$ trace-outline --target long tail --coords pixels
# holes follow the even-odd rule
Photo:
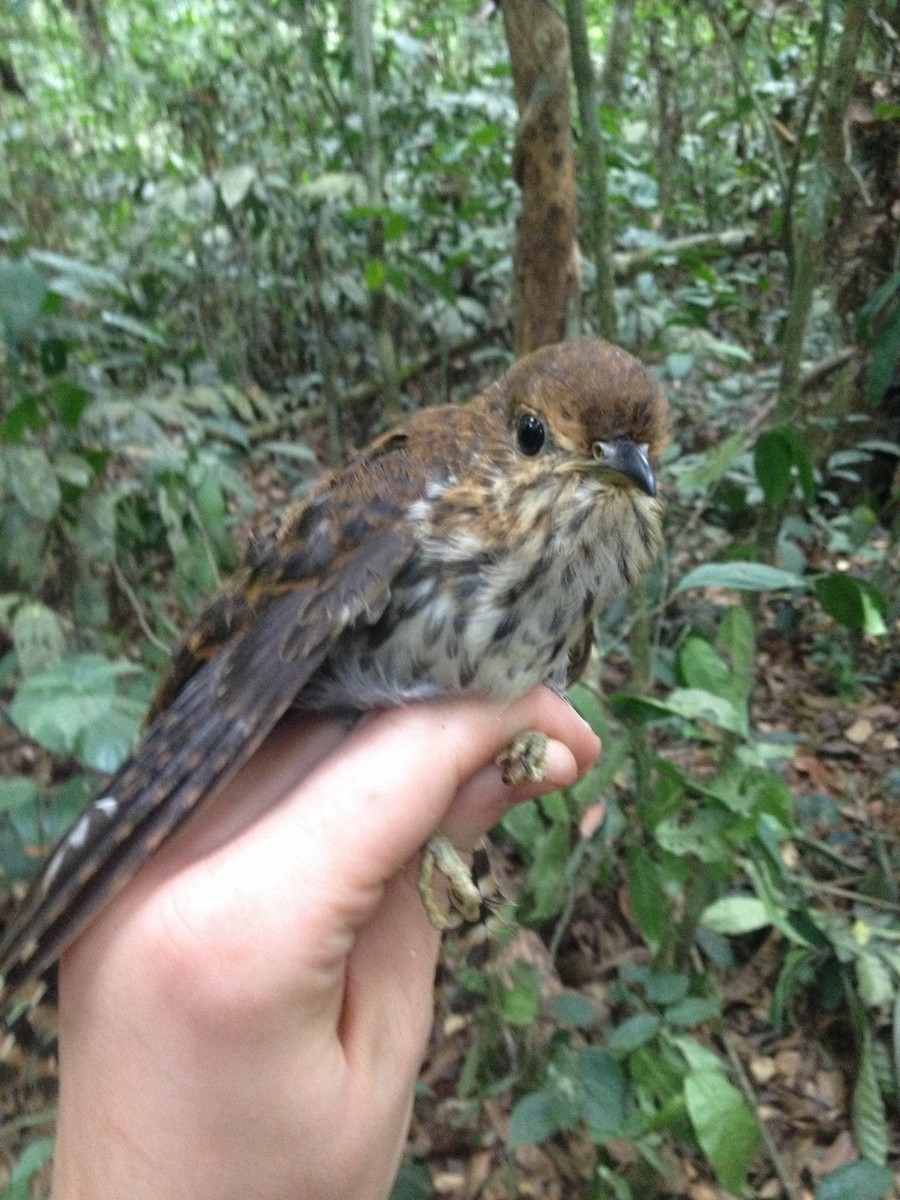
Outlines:
[[[0,991],[12,992],[46,970],[98,910],[128,880],[157,847],[208,800],[248,760],[292,702],[329,647],[323,645],[301,665],[295,661],[274,665],[268,653],[260,670],[240,678],[227,652],[202,667],[146,732],[135,753],[102,794],[86,807],[56,846],[16,912],[0,944]]]
[[[10,993],[45,971],[84,927],[101,905],[128,881],[145,860],[246,762],[301,692],[346,628],[381,611],[396,571],[409,554],[409,533],[391,527],[367,533],[335,555],[327,571],[294,577],[292,558],[269,607],[195,672],[148,729],[133,756],[100,797],[91,803],[59,842],[15,914],[0,944],[0,991]]]

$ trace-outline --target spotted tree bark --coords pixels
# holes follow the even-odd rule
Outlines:
[[[513,163],[514,176],[523,195],[514,256],[515,347],[518,356],[565,337],[569,300],[574,291],[576,210],[574,162],[568,90],[569,46],[565,23],[548,0],[503,0],[502,10],[511,63],[515,98],[519,115]]]

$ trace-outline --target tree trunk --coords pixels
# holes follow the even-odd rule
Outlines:
[[[657,166],[658,200],[656,217],[653,223],[656,229],[670,230],[669,214],[672,208],[675,191],[675,173],[680,132],[680,122],[675,91],[673,85],[675,69],[661,46],[662,23],[655,19],[650,21],[650,60],[656,80],[657,136]]]
[[[565,338],[568,301],[574,278],[574,258],[576,206],[568,92],[569,51],[565,25],[547,0],[503,0],[502,10],[511,63],[515,97],[519,115],[513,165],[514,176],[522,191],[522,206],[518,222],[514,264],[515,348],[518,355]]]
[[[597,331],[606,338],[615,340],[617,324],[614,293],[604,140],[600,119],[595,77],[588,39],[584,0],[566,0],[565,6],[571,47],[573,70],[577,93],[581,133],[581,149],[588,180],[587,192],[584,203],[585,218],[583,244],[594,263],[596,272],[594,311]]]
[[[845,142],[845,119],[852,92],[867,12],[867,0],[847,0],[843,12],[843,30],[826,85],[821,119],[818,159],[812,165],[813,173],[808,183],[802,211],[786,214],[791,219],[785,223],[790,237],[791,292],[782,340],[782,365],[779,382],[776,422],[790,421],[799,405],[803,340],[816,287],[823,274],[831,214],[849,181]],[[827,38],[830,5],[826,4],[822,18],[821,39]],[[825,52],[823,42],[819,60],[824,64]]]
[[[614,0],[608,28],[603,68],[600,83],[600,100],[603,107],[614,109],[619,107],[624,76],[627,64],[636,5],[636,0]]]
[[[372,48],[370,0],[351,0],[354,76],[357,90],[362,130],[362,155],[369,205],[376,210],[384,207],[383,171]],[[369,267],[367,274],[371,296],[371,308],[383,388],[385,417],[389,419],[398,415],[400,404],[396,353],[390,326],[390,309],[384,281],[384,224],[381,215],[370,218],[368,243]]]

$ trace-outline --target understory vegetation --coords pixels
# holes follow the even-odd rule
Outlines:
[[[603,616],[595,656],[570,698],[603,738],[602,758],[577,786],[510,812],[488,848],[500,888],[485,926],[447,936],[433,1040],[395,1198],[778,1196],[860,1200],[900,1195],[900,189],[900,12],[895,2],[599,1],[587,6],[608,225],[600,243],[581,236],[566,322],[573,337],[603,330],[653,367],[671,402],[673,431],[658,472],[667,508],[665,550],[644,587]],[[366,97],[346,5],[300,0],[23,0],[0,9],[0,880],[10,898],[83,804],[130,752],[154,683],[179,630],[240,559],[249,532],[305,491],[318,472],[415,407],[472,396],[512,360],[517,316],[513,294],[521,138],[501,9],[452,1],[379,0],[373,11],[374,93]],[[45,1195],[54,1081],[46,1036],[0,1067],[0,1200]],[[580,231],[597,184],[583,123],[573,115]],[[617,59],[612,31],[625,23],[624,55]]]

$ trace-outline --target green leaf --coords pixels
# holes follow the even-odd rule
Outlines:
[[[790,429],[789,434],[792,444],[793,462],[798,474],[798,478],[805,503],[810,506],[816,501],[816,489],[814,467],[812,457],[806,443],[802,441],[794,431]]]
[[[390,1200],[430,1200],[433,1194],[430,1174],[422,1164],[408,1161],[404,1161],[400,1167],[392,1190],[390,1194]]]
[[[383,229],[383,237],[386,244],[399,239],[406,230],[409,224],[409,217],[405,214],[393,210],[388,212],[384,220]]]
[[[605,1039],[605,1047],[609,1054],[617,1058],[625,1057],[639,1047],[652,1040],[658,1032],[662,1023],[660,1017],[654,1014],[646,1013],[627,1018],[612,1030]]]
[[[888,389],[897,363],[900,359],[900,303],[896,303],[893,311],[878,332],[873,342],[866,374],[866,387],[868,398],[872,404],[877,404]]]
[[[202,467],[195,488],[195,497],[198,510],[203,521],[213,536],[218,539],[227,537],[226,521],[227,511],[225,497],[219,482],[213,470]]]
[[[280,441],[267,441],[259,444],[258,448],[260,452],[270,453],[292,459],[302,464],[314,465],[318,462],[316,452],[309,446],[303,443]]]
[[[42,338],[39,351],[39,357],[42,369],[47,376],[51,377],[59,374],[65,369],[68,356],[68,344],[60,338],[55,336]]]
[[[736,562],[702,564],[681,578],[674,590],[674,594],[694,588],[716,587],[730,590],[754,592],[807,588],[807,581],[794,573],[759,562],[734,561]]]
[[[539,995],[532,989],[525,987],[515,987],[503,993],[500,999],[500,1010],[504,1019],[511,1025],[524,1026],[532,1024],[537,1017],[539,1010]]]
[[[32,804],[37,794],[37,788],[33,779],[23,776],[14,776],[0,779],[0,812],[10,812],[25,805]]]
[[[0,1196],[0,1200],[29,1200],[30,1193],[30,1180],[40,1168],[50,1161],[53,1153],[54,1143],[52,1138],[39,1138],[29,1143],[22,1152],[10,1173],[8,1182]]]
[[[29,853],[37,842],[41,840],[38,819],[38,792],[34,779],[21,776],[13,776],[0,780],[0,880],[11,881],[28,878],[34,866],[34,860]]]
[[[684,472],[679,479],[680,486],[687,489],[705,491],[722,478],[744,451],[747,439],[746,433],[740,431],[730,435],[704,453],[699,464]]]
[[[125,661],[113,662],[94,654],[82,654],[63,659],[52,667],[25,680],[18,690],[10,706],[10,717],[18,729],[54,753],[77,756],[84,765],[108,773],[121,765],[137,735],[144,704],[116,693],[116,680],[123,674],[137,672],[135,665]]]
[[[86,389],[66,379],[55,379],[48,392],[50,401],[54,406],[64,427],[68,429],[74,429],[78,424],[90,397]]]
[[[83,456],[67,451],[63,451],[57,455],[54,461],[54,469],[59,480],[63,483],[79,491],[84,491],[89,485],[93,478],[93,472],[90,464]]]
[[[76,623],[94,627],[98,629],[109,625],[111,618],[106,588],[103,579],[96,578],[80,578],[73,584],[72,591],[73,610]]]
[[[0,593],[0,626],[6,626],[10,624],[16,610],[25,598],[21,593],[13,592]],[[0,680],[1,683],[5,682],[5,678]]]
[[[759,1130],[753,1115],[740,1093],[721,1073],[710,1071],[690,1072],[684,1081],[684,1096],[687,1109],[697,1140],[723,1186],[733,1193],[743,1192],[747,1174],[759,1141]]]
[[[888,1010],[897,993],[895,975],[889,966],[878,954],[862,952],[855,963],[858,994],[864,1005],[871,1010]],[[871,932],[866,928],[866,934]]]
[[[513,1149],[522,1145],[541,1142],[559,1131],[562,1126],[560,1115],[554,1103],[554,1097],[547,1088],[522,1097],[515,1105],[510,1115],[508,1130],[508,1144]]]
[[[835,573],[817,578],[813,585],[815,594],[824,611],[845,627],[860,630],[869,636],[882,636],[888,631],[884,618],[886,603],[881,593],[871,585],[864,581],[843,573]]]
[[[755,647],[753,620],[747,608],[742,604],[734,604],[728,608],[722,617],[716,637],[716,646],[727,653],[731,661],[730,683],[722,694],[730,698],[737,708],[745,709],[752,688]]]
[[[857,443],[857,450],[866,451],[872,453],[880,453],[891,456],[900,458],[900,443],[885,440],[877,438],[870,438]]]
[[[873,1034],[865,1016],[861,1016],[861,1041],[859,1067],[852,1098],[852,1129],[856,1143],[862,1156],[870,1162],[884,1164],[887,1160],[890,1142],[884,1103],[878,1083],[873,1051]]]
[[[684,1058],[687,1065],[694,1072],[708,1071],[721,1072],[723,1066],[716,1054],[708,1047],[691,1036],[686,1034],[666,1033],[665,1040],[668,1044],[675,1047]]]
[[[644,697],[631,695],[626,693],[611,693],[608,698],[608,702],[614,713],[622,719],[643,723],[664,720],[670,720],[674,715],[667,705],[661,701],[657,701]]]
[[[53,610],[38,602],[31,602],[20,605],[12,622],[12,637],[22,675],[26,677],[32,676],[52,665],[60,659],[65,649],[65,635],[61,620]]]
[[[642,850],[633,846],[626,850],[626,872],[628,892],[632,910],[642,936],[652,952],[657,953],[671,918],[666,904],[657,864]]]
[[[114,702],[97,713],[90,725],[83,729],[77,744],[77,751],[80,761],[103,774],[112,774],[125,761],[136,741],[144,708],[142,704],[118,696]]]
[[[734,851],[729,842],[727,835],[733,820],[730,816],[726,819],[720,811],[703,808],[697,810],[686,819],[677,815],[660,820],[654,831],[656,842],[661,848],[678,857],[694,856],[702,862],[719,863],[733,860]]]
[[[26,395],[17,403],[10,406],[0,426],[0,440],[8,440],[12,442],[19,442],[23,441],[28,430],[39,432],[45,428],[46,420],[34,396]]]
[[[681,972],[669,971],[655,971],[648,976],[645,987],[646,996],[652,1003],[662,1005],[670,1005],[682,999],[686,996],[690,986],[690,981],[687,975]]]
[[[84,494],[78,506],[78,520],[72,531],[72,539],[84,561],[110,563],[116,558],[117,507],[119,498],[114,491],[105,490]]]
[[[603,710],[595,690],[581,683],[575,683],[567,690],[566,697],[579,714],[591,727],[597,733],[606,732],[606,724],[603,714]]]
[[[41,275],[29,261],[13,261],[3,258],[0,261],[0,323],[9,338],[33,329],[39,319],[46,292],[46,286]]]
[[[364,280],[367,288],[373,292],[378,292],[383,288],[385,280],[385,265],[383,261],[379,259],[371,259],[366,262],[364,273]]]
[[[42,521],[50,521],[56,513],[61,502],[61,491],[59,481],[47,455],[42,448],[23,445],[0,446],[0,451],[6,470],[8,486],[28,515]]]
[[[311,201],[325,202],[355,198],[365,194],[365,179],[360,173],[337,172],[325,172],[313,179],[300,184],[296,189],[296,195]],[[350,217],[352,213],[345,214]]]
[[[471,147],[481,147],[490,146],[502,140],[505,135],[503,129],[495,124],[487,123],[473,130],[469,135],[468,142]]]
[[[701,917],[701,924],[714,932],[724,935],[740,935],[766,927],[771,924],[771,919],[766,905],[756,897],[744,896],[722,897],[708,906]]]
[[[557,1019],[563,1024],[577,1028],[587,1028],[592,1025],[595,1017],[593,1005],[586,997],[577,992],[565,992],[552,998],[550,1006]]]
[[[505,1019],[512,1025],[529,1025],[536,1019],[540,1008],[541,978],[536,968],[529,964],[519,962],[513,964],[510,970],[512,985],[500,995],[500,1009]]]
[[[716,999],[709,997],[688,997],[666,1009],[665,1020],[673,1026],[690,1027],[721,1016],[721,1006]]]
[[[504,830],[516,842],[518,846],[530,850],[536,844],[544,832],[545,827],[536,801],[527,801],[512,808],[503,818],[501,823]]]
[[[731,695],[731,670],[705,638],[695,635],[689,635],[678,649],[678,663],[682,678],[688,687],[700,689],[730,699]]]
[[[729,700],[699,688],[680,688],[674,690],[662,705],[674,714],[690,721],[703,720],[721,729],[744,736],[748,734],[748,721],[746,713],[739,712]]]
[[[44,554],[48,533],[47,524],[31,519],[19,505],[0,503],[0,565],[6,572],[7,583],[14,581],[20,586],[37,591],[43,578],[46,566]],[[0,465],[2,465],[2,446],[0,446]]]
[[[761,486],[768,505],[777,506],[785,501],[791,489],[793,457],[791,446],[783,430],[775,429],[764,432],[757,441],[754,453],[754,466],[756,477]]]
[[[124,296],[128,296],[128,288],[121,277],[109,269],[84,262],[67,255],[52,251],[42,250],[32,250],[30,256],[32,260],[56,272],[59,277],[76,280],[84,286],[98,290],[112,291]],[[54,278],[51,285],[58,291],[59,278]]]
[[[251,164],[239,164],[221,171],[218,178],[218,187],[223,203],[228,210],[232,210],[242,203],[252,187],[257,177],[257,168]]]
[[[566,868],[570,852],[569,833],[565,825],[556,821],[549,830],[544,831],[537,841],[533,860],[528,872],[528,901],[527,916],[530,921],[543,920],[559,912],[565,900],[567,888]]]
[[[893,1181],[892,1171],[885,1166],[862,1160],[844,1165],[834,1170],[820,1180],[814,1192],[814,1200],[884,1200],[891,1189]]]
[[[754,452],[754,465],[757,478],[763,490],[766,501],[773,506],[781,505],[792,491],[794,468],[806,503],[811,505],[815,498],[815,479],[812,461],[806,445],[790,427],[783,426],[764,432],[758,440]]]
[[[153,329],[149,325],[123,313],[104,311],[101,315],[103,323],[108,326],[119,330],[141,340],[160,347],[165,347],[165,340]]]
[[[581,1114],[592,1137],[597,1141],[619,1136],[623,1132],[625,1103],[625,1084],[621,1069],[609,1054],[591,1047],[581,1050],[576,1061],[577,1078],[581,1088]]]

